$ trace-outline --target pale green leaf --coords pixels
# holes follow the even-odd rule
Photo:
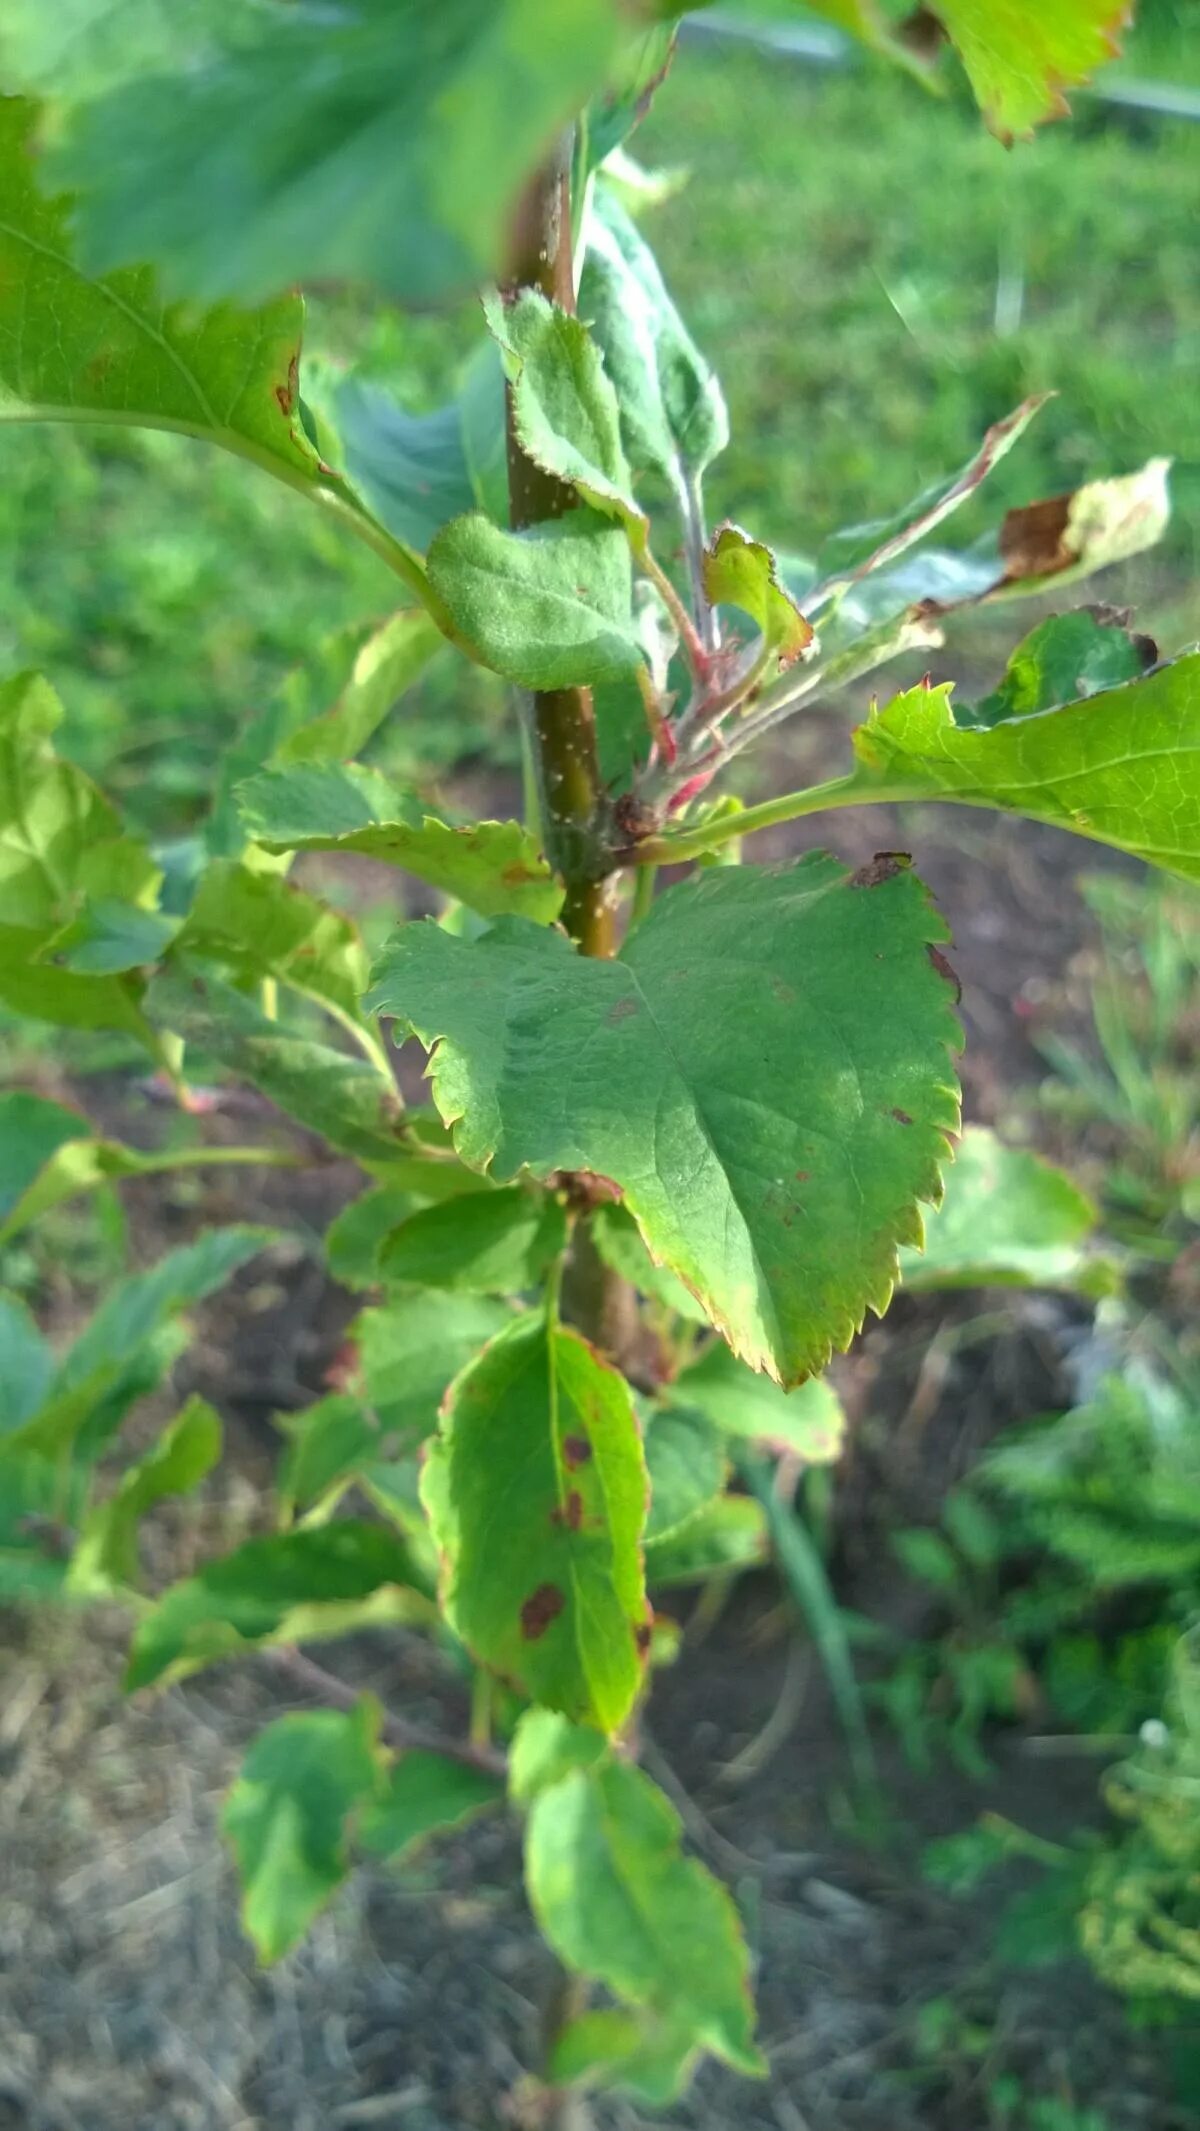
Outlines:
[[[324,850],[353,853],[396,865],[487,917],[511,912],[549,923],[559,914],[563,893],[530,832],[514,821],[488,821],[456,827],[431,814],[412,791],[394,785],[377,771],[331,763],[301,764],[264,772],[243,783],[237,796],[246,831],[269,852]]]
[[[418,1201],[409,1190],[382,1185],[361,1193],[345,1207],[326,1230],[324,1243],[331,1278],[353,1290],[377,1288],[383,1281],[378,1252],[383,1242],[413,1210]]]
[[[0,1248],[46,1212],[78,1195],[128,1177],[156,1175],[177,1168],[224,1166],[232,1163],[271,1166],[289,1164],[293,1157],[267,1148],[199,1145],[148,1153],[109,1140],[84,1137],[66,1140],[53,1151],[0,1223]],[[81,1118],[77,1122],[84,1133],[89,1129]]]
[[[1086,82],[1097,68],[1117,53],[1116,35],[1129,14],[1122,0],[1004,0],[938,0],[931,10],[957,48],[988,126],[1006,142],[1030,133],[1037,124],[1068,111],[1064,90]]]
[[[170,1681],[250,1648],[337,1636],[365,1626],[387,1626],[429,1617],[429,1604],[413,1586],[410,1558],[403,1544],[383,1526],[345,1520],[318,1527],[248,1540],[228,1555],[206,1563],[195,1575],[173,1585],[136,1624],[126,1676],[128,1691]]]
[[[531,1905],[543,1933],[566,1966],[602,1982],[622,2001],[657,2012],[673,2029],[750,2076],[762,2074],[766,2066],[753,2041],[754,2017],[749,1984],[749,1961],[734,1904],[726,1891],[697,1861],[683,1857],[679,1816],[641,1770],[610,1757],[589,1770],[576,1770],[540,1792],[533,1801],[526,1832],[526,1875]]]
[[[657,1406],[646,1412],[644,1434],[645,1454],[650,1490],[650,1505],[644,1534],[647,1546],[685,1526],[718,1496],[727,1478],[728,1466],[717,1430],[702,1412],[679,1406]]]
[[[667,2021],[648,2014],[613,2008],[587,2010],[558,2031],[551,2048],[547,2070],[553,2084],[586,2090],[618,2088],[656,2108],[665,2107],[685,2090],[700,2051],[688,2034],[675,2032]]]
[[[403,1293],[361,1313],[351,1329],[358,1346],[360,1392],[386,1432],[395,1435],[407,1449],[417,1445],[433,1432],[448,1385],[488,1341],[514,1321],[510,1306],[487,1297],[432,1290],[419,1294]]]
[[[460,1196],[410,1215],[381,1247],[379,1262],[383,1278],[422,1286],[485,1294],[517,1293],[536,1285],[552,1260],[562,1254],[566,1240],[566,1214],[556,1197],[515,1187]]]
[[[807,1464],[832,1462],[840,1455],[846,1419],[836,1393],[824,1377],[813,1377],[787,1393],[769,1379],[750,1371],[722,1341],[713,1341],[699,1359],[683,1371],[669,1388],[667,1395],[689,1409],[698,1410],[725,1434],[793,1453]],[[926,1226],[940,1218],[935,1211],[926,1217]],[[901,1251],[902,1265],[913,1254]]]
[[[111,1497],[88,1512],[75,1549],[68,1577],[68,1590],[93,1596],[136,1586],[139,1579],[137,1539],[138,1524],[147,1511],[166,1497],[189,1492],[207,1476],[219,1459],[222,1439],[220,1418],[205,1400],[193,1396],[141,1459],[125,1471]]]
[[[454,1380],[423,1475],[422,1493],[444,1564],[442,1599],[447,1620],[476,1657],[534,1700],[609,1731],[623,1723],[641,1686],[648,1627],[639,1542],[646,1513],[646,1475],[636,1418],[627,1384],[576,1334],[532,1314],[518,1319]]]
[[[366,1852],[381,1858],[395,1861],[432,1834],[460,1826],[481,1811],[504,1801],[504,1783],[499,1777],[435,1752],[416,1749],[403,1753],[358,1827],[358,1842]]]
[[[331,1507],[367,1464],[385,1455],[386,1432],[378,1415],[355,1393],[334,1393],[297,1411],[275,1415],[275,1424],[286,1436],[286,1447],[278,1464],[276,1489],[287,1516],[302,1515],[318,1505]]]
[[[674,485],[699,476],[728,442],[728,417],[718,381],[691,338],[668,293],[652,251],[610,186],[597,180],[586,227],[579,310],[591,326],[616,391],[626,452],[636,469],[657,471]]]
[[[632,493],[630,470],[622,444],[617,397],[597,347],[583,322],[530,288],[509,299],[496,295],[485,300],[485,315],[503,358],[514,425],[525,455],[606,515],[620,518],[636,548],[644,547],[648,524]]]
[[[764,1565],[768,1552],[768,1531],[760,1503],[742,1495],[724,1495],[707,1505],[682,1526],[646,1547],[646,1579],[651,1590],[704,1581],[710,1577]]]
[[[608,1745],[594,1729],[577,1725],[557,1711],[535,1707],[525,1710],[517,1725],[508,1757],[509,1795],[517,1805],[528,1806],[539,1792],[575,1769],[591,1767],[607,1755]]]
[[[273,1962],[296,1946],[348,1873],[348,1832],[354,1816],[373,1796],[384,1777],[385,1760],[379,1744],[380,1712],[371,1697],[363,1697],[352,1712],[316,1711],[287,1715],[272,1722],[255,1738],[223,1808],[222,1828],[234,1851],[243,1891],[242,1920],[262,1962]]]
[[[358,929],[348,917],[278,874],[257,872],[236,862],[217,859],[205,866],[177,944],[182,952],[221,963],[238,977],[260,982],[269,977],[322,1004],[347,1021],[356,1021],[367,959]]]
[[[164,71],[138,71],[72,112],[54,167],[85,193],[81,224],[89,259],[100,267],[146,258],[169,270],[172,292],[253,300],[295,283],[366,280],[419,305],[482,282],[503,266],[520,186],[557,132],[602,83],[621,50],[622,24],[611,0],[449,0],[432,11],[423,0],[363,0],[352,10],[333,15],[274,4],[235,11],[205,63],[195,64],[186,41]]]
[[[953,1165],[947,1171],[944,1203],[927,1221],[924,1251],[905,1250],[900,1259],[904,1287],[917,1290],[978,1285],[1072,1287],[1086,1281],[1087,1243],[1097,1224],[1096,1207],[1063,1171],[1026,1150],[1008,1147],[988,1128],[974,1126],[963,1133]]]
[[[444,641],[438,629],[422,609],[403,609],[370,634],[356,654],[349,676],[332,706],[293,731],[279,746],[277,758],[281,763],[339,761],[357,757],[406,691],[419,679]]]
[[[948,1054],[959,1038],[945,980],[927,949],[946,935],[916,876],[891,860],[852,878],[831,859],[816,853],[791,866],[712,870],[666,891],[612,962],[579,957],[563,936],[506,919],[477,941],[455,940],[431,924],[401,927],[377,964],[370,1002],[437,1047],[431,1069],[436,1100],[464,1160],[503,1179],[587,1168],[618,1182],[653,1254],[686,1280],[742,1357],[792,1383],[822,1366],[856,1331],[868,1305],[882,1311],[894,1285],[897,1243],[920,1240],[919,1198],[937,1199],[945,1133],[957,1128],[957,1094]]]
[[[373,1064],[300,1035],[268,1016],[248,998],[198,964],[179,966],[154,978],[145,1000],[151,1020],[259,1089],[289,1117],[327,1139],[331,1145],[363,1161],[385,1162],[398,1144],[396,1133],[402,1114],[396,1086]]]
[[[910,689],[870,716],[853,736],[858,768],[843,784],[841,804],[872,800],[943,799],[1022,814],[1111,845],[1189,878],[1200,878],[1200,654],[1191,654],[1120,687],[1037,715],[1014,717],[985,730],[956,724],[948,685]]]
[[[435,538],[428,553],[428,576],[465,646],[482,663],[521,686],[539,691],[634,675],[643,659],[634,620],[630,550],[623,532],[593,510],[582,507],[542,527],[519,533],[502,529],[478,512],[453,520]]]
[[[712,605],[732,605],[751,617],[760,632],[763,652],[773,659],[781,671],[791,665],[813,641],[813,630],[778,579],[772,551],[731,523],[720,526],[703,558],[704,588]]]

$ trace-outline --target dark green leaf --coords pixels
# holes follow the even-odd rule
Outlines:
[[[339,1214],[325,1232],[325,1249],[330,1275],[344,1286],[355,1290],[377,1288],[384,1278],[379,1263],[379,1247],[413,1210],[417,1201],[408,1190],[379,1185],[362,1193]]]
[[[699,1359],[681,1373],[667,1394],[688,1409],[697,1409],[728,1436],[762,1442],[775,1449],[790,1451],[808,1464],[833,1462],[841,1452],[845,1419],[838,1396],[826,1379],[815,1376],[788,1392],[747,1368],[722,1341],[713,1341]],[[910,1253],[902,1252],[901,1263]]]
[[[253,1743],[223,1808],[222,1827],[234,1851],[243,1890],[242,1921],[262,1961],[272,1963],[296,1945],[346,1876],[348,1831],[354,1815],[372,1798],[384,1776],[385,1761],[378,1741],[379,1709],[370,1697],[364,1697],[352,1712],[317,1711],[285,1716],[266,1726]]]
[[[365,0],[337,16],[276,5],[235,12],[206,61],[167,72],[138,72],[74,111],[54,166],[85,194],[81,220],[89,261],[103,268],[132,259],[152,259],[170,273],[171,292],[252,300],[293,284],[366,279],[409,301],[423,304],[485,280],[503,265],[518,191],[547,144],[602,82],[621,49],[621,24],[611,0],[452,0],[433,11],[421,0]]]
[[[946,935],[915,875],[890,860],[852,879],[834,861],[816,853],[793,866],[712,870],[666,892],[612,962],[578,957],[563,936],[506,919],[475,943],[454,939],[431,924],[402,927],[377,965],[370,1004],[399,1017],[436,1051],[431,1071],[436,1099],[464,1159],[502,1179],[583,1167],[616,1180],[652,1251],[689,1283],[742,1356],[793,1383],[820,1367],[857,1329],[866,1307],[884,1308],[895,1280],[897,1243],[919,1240],[918,1198],[940,1196],[939,1167],[958,1112],[949,1052],[958,1037],[945,980],[927,950]]]
[[[639,1543],[646,1512],[646,1472],[629,1387],[579,1336],[532,1313],[515,1321],[453,1382],[423,1474],[422,1494],[444,1562],[443,1606],[447,1619],[476,1657],[538,1702],[609,1731],[623,1723],[641,1685],[648,1628]]]
[[[433,1751],[411,1750],[403,1754],[360,1824],[357,1837],[362,1848],[374,1855],[395,1861],[428,1836],[460,1825],[479,1812],[504,1801],[504,1784],[500,1778]]]
[[[385,1162],[398,1145],[395,1134],[402,1112],[395,1085],[373,1064],[289,1031],[285,1025],[268,1017],[253,1002],[197,965],[184,965],[155,977],[145,999],[151,1020],[255,1086],[290,1117],[361,1161]]]
[[[749,1985],[749,1962],[735,1907],[725,1889],[696,1861],[683,1857],[679,1816],[646,1776],[627,1763],[609,1758],[589,1770],[577,1770],[541,1791],[532,1804],[527,1830],[526,1873],[531,1904],[543,1933],[566,1966],[603,1982],[621,2000],[656,2011],[671,2028],[751,2076],[763,2074],[766,2065],[753,2041],[754,2017]]]
[[[924,1289],[980,1285],[1071,1287],[1086,1279],[1086,1245],[1098,1220],[1095,1207],[1064,1172],[1026,1150],[1006,1147],[989,1128],[973,1127],[963,1132],[955,1161],[947,1173],[944,1204],[927,1220],[924,1251],[906,1250],[901,1255],[901,1275],[907,1289]]]
[[[113,976],[151,966],[160,960],[179,931],[179,919],[107,897],[86,900],[77,917],[50,937],[40,951],[40,958],[54,967],[93,976]]]
[[[1156,659],[1155,647],[1146,637],[1131,635],[1120,620],[1104,609],[1082,608],[1044,620],[1011,654],[1001,686],[967,712],[960,712],[961,722],[982,728],[1048,710],[1138,678]]]
[[[88,1121],[77,1113],[28,1091],[13,1090],[0,1094],[0,1221],[6,1220],[45,1165],[63,1145],[88,1139],[91,1129]]]
[[[409,413],[387,384],[351,373],[318,380],[317,397],[334,435],[323,441],[325,457],[333,453],[348,478],[392,535],[423,553],[443,523],[476,506],[498,520],[507,516],[504,379],[497,347],[489,340],[482,342],[461,373],[456,398],[428,414]]]
[[[551,689],[632,675],[644,661],[633,618],[630,548],[623,532],[593,510],[581,508],[545,526],[521,533],[504,530],[477,512],[451,521],[435,538],[427,556],[430,581],[451,617],[461,640],[481,662],[524,688]]]
[[[136,1624],[125,1682],[130,1691],[175,1679],[252,1647],[336,1636],[367,1625],[391,1625],[428,1616],[428,1603],[412,1586],[410,1557],[400,1541],[381,1525],[340,1521],[324,1526],[250,1540],[170,1588]]]
[[[41,1334],[28,1307],[16,1296],[0,1291],[0,1439],[20,1428],[40,1407],[50,1386],[54,1371],[54,1354]]]
[[[560,911],[563,893],[531,834],[517,822],[486,821],[457,828],[430,814],[414,792],[393,785],[378,772],[345,764],[314,763],[263,772],[240,787],[238,799],[246,831],[269,851],[331,850],[358,854],[398,866],[488,917],[511,912],[550,924]]]
[[[558,1198],[518,1187],[460,1196],[410,1215],[381,1248],[380,1263],[384,1278],[429,1287],[485,1294],[517,1293],[535,1285],[551,1261],[562,1253],[566,1239],[566,1214]]]
[[[632,494],[630,471],[622,443],[617,398],[598,349],[582,321],[528,288],[509,301],[495,295],[485,301],[486,318],[502,354],[515,427],[525,454],[605,515],[619,518],[637,548],[645,545],[648,525]]]
[[[288,1440],[277,1471],[277,1493],[288,1515],[303,1514],[317,1506],[330,1507],[367,1463],[384,1455],[385,1432],[378,1415],[355,1393],[328,1395],[299,1411],[276,1416],[276,1423]]]

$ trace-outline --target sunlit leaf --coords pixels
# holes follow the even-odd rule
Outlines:
[[[623,447],[617,397],[598,348],[582,321],[528,288],[509,301],[493,296],[484,303],[489,326],[500,349],[508,381],[512,417],[525,455],[606,515],[620,518],[636,547],[644,545],[647,532],[646,516],[633,498],[630,471]]]
[[[260,981],[269,976],[353,1021],[363,987],[366,955],[358,930],[350,919],[278,874],[261,873],[231,861],[213,860],[205,867],[177,943],[181,950],[220,963],[237,976]]]
[[[769,549],[730,523],[719,528],[703,559],[704,585],[709,601],[716,605],[732,605],[751,617],[760,632],[764,652],[773,658],[781,670],[792,664],[813,640],[813,630],[777,577],[774,558]]]
[[[643,658],[633,616],[630,547],[622,531],[598,513],[582,507],[562,518],[521,533],[504,530],[478,512],[450,521],[431,543],[428,559],[429,580],[451,616],[460,639],[480,662],[525,688],[549,689],[619,678],[636,672]]]
[[[648,1629],[639,1543],[646,1510],[646,1478],[640,1437],[628,1386],[575,1332],[549,1326],[539,1313],[516,1319],[454,1382],[423,1474],[422,1492],[444,1563],[443,1606],[447,1619],[476,1657],[537,1701],[610,1731],[624,1721],[641,1684]]]
[[[792,866],[712,870],[666,892],[612,962],[581,958],[562,936],[507,919],[472,943],[427,924],[400,928],[377,965],[370,1002],[437,1046],[431,1068],[435,1097],[464,1160],[503,1179],[587,1168],[619,1183],[653,1253],[689,1283],[742,1357],[792,1383],[824,1365],[833,1346],[849,1340],[868,1306],[884,1308],[894,1280],[896,1244],[920,1239],[918,1199],[938,1196],[944,1132],[956,1129],[957,1103],[948,1050],[958,1039],[946,980],[927,950],[946,935],[915,875],[890,859],[854,877],[817,853]]]

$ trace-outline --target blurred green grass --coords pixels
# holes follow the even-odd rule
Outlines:
[[[868,59],[836,72],[698,44],[685,47],[636,146],[644,160],[689,166],[688,188],[655,213],[653,233],[673,288],[726,382],[735,441],[711,480],[711,504],[793,550],[831,528],[889,510],[969,454],[983,429],[1029,391],[1053,386],[1060,394],[989,489],[989,509],[1134,466],[1155,452],[1175,454],[1176,525],[1144,585],[1166,643],[1200,632],[1200,271],[1196,227],[1200,126],[1113,114],[1081,98],[1076,117],[1006,154],[957,93],[940,102]],[[70,749],[159,834],[185,826],[206,808],[215,764],[230,735],[291,667],[343,622],[389,611],[395,586],[370,553],[256,472],[178,438],[0,425],[0,669],[41,665],[65,696]],[[317,304],[310,339],[322,352],[364,352],[419,407],[444,396],[474,320],[366,319],[362,303]],[[466,753],[514,745],[497,693],[447,661],[388,738],[395,766],[436,775]],[[1125,65],[1166,80],[1195,75],[1199,0],[1152,0]]]

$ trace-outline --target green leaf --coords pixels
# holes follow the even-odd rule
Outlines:
[[[325,1234],[325,1251],[331,1277],[352,1290],[375,1288],[382,1283],[383,1275],[379,1263],[380,1246],[413,1210],[416,1202],[409,1190],[381,1185],[361,1193],[332,1221]]]
[[[611,2007],[586,2011],[560,2030],[553,2041],[546,2070],[554,2085],[603,2090],[617,2087],[656,2108],[665,2107],[686,2089],[699,2052],[687,2034],[674,2032],[668,2021]]]
[[[255,981],[270,977],[321,1004],[345,1020],[356,1021],[367,959],[359,932],[351,920],[278,874],[262,873],[232,861],[215,860],[206,865],[178,941],[179,950],[221,963],[239,977]]]
[[[462,1825],[481,1811],[504,1801],[504,1785],[502,1779],[438,1753],[416,1749],[402,1754],[382,1791],[374,1800],[358,1828],[358,1843],[369,1854],[395,1861],[429,1835]]]
[[[233,1848],[243,1889],[242,1922],[263,1963],[273,1962],[296,1946],[346,1876],[348,1830],[356,1813],[371,1799],[383,1777],[385,1764],[379,1740],[379,1707],[368,1695],[349,1713],[319,1711],[287,1715],[266,1726],[253,1743],[223,1808],[222,1829]]]
[[[561,909],[563,894],[533,836],[516,821],[478,823],[457,828],[430,814],[415,793],[393,785],[378,772],[345,764],[313,763],[262,772],[241,786],[238,797],[243,823],[254,840],[272,852],[318,850],[350,852],[398,866],[488,917],[511,912],[550,924]]]
[[[422,609],[402,609],[367,637],[355,656],[350,675],[332,706],[291,732],[279,746],[276,759],[281,763],[340,761],[358,756],[403,695],[422,675],[444,642],[440,631]]]
[[[0,1248],[10,1242],[30,1224],[61,1203],[83,1193],[127,1177],[155,1175],[177,1168],[221,1166],[233,1163],[271,1166],[291,1162],[291,1157],[269,1149],[223,1145],[174,1148],[147,1154],[116,1142],[95,1138],[72,1138],[59,1144],[0,1223]],[[85,1132],[87,1123],[80,1118],[77,1122]]]
[[[646,517],[633,498],[630,471],[623,447],[617,398],[600,353],[584,324],[535,290],[525,289],[509,300],[496,295],[485,300],[485,315],[502,355],[516,433],[527,456],[604,514],[619,518],[637,550],[645,547],[648,530]]]
[[[524,1167],[545,1178],[558,1169],[589,1169],[618,1182],[652,1252],[689,1283],[741,1356],[792,1384],[819,1367],[857,1331],[866,1307],[885,1308],[895,1277],[897,1243],[919,1240],[918,1198],[937,1199],[945,1133],[957,1127],[957,1099],[948,1053],[959,1037],[944,978],[927,950],[946,935],[915,875],[889,860],[852,878],[833,860],[816,853],[787,867],[713,869],[665,892],[613,962],[578,957],[563,936],[506,919],[474,943],[455,939],[429,923],[401,927],[377,964],[369,1004],[396,1015],[431,1047],[434,1095],[464,1161],[509,1180]]]
[[[410,1215],[381,1248],[380,1265],[384,1278],[423,1286],[486,1294],[516,1293],[536,1285],[552,1260],[561,1255],[566,1243],[566,1213],[560,1201],[552,1195],[515,1187],[461,1196]]]
[[[508,1305],[483,1297],[431,1291],[418,1295],[399,1295],[360,1314],[353,1329],[358,1343],[363,1396],[387,1432],[394,1433],[409,1447],[424,1440],[433,1431],[448,1386],[488,1342],[514,1321]]]
[[[652,251],[611,188],[597,180],[587,223],[579,308],[591,326],[616,392],[626,453],[635,469],[656,471],[673,484],[699,476],[729,441],[728,417],[718,381],[691,338],[669,296]]]
[[[743,1496],[724,1494],[677,1529],[646,1547],[646,1577],[650,1589],[659,1589],[706,1580],[712,1576],[762,1566],[768,1554],[768,1532],[760,1503]]]
[[[911,688],[871,715],[852,737],[858,768],[839,788],[841,803],[882,800],[943,799],[1022,814],[1106,843],[1188,878],[1200,878],[1200,654],[1191,654],[1115,689],[1037,715],[1015,717],[985,730],[959,726],[953,716],[950,685]]]
[[[1131,634],[1107,609],[1082,608],[1048,618],[1037,626],[1011,654],[1001,685],[962,716],[963,721],[982,728],[1048,710],[1138,678],[1157,658],[1156,648],[1148,638]]]
[[[179,919],[108,897],[100,897],[86,902],[78,916],[48,939],[40,951],[40,958],[59,969],[97,976],[113,976],[151,966],[159,961],[179,931]]]
[[[442,1603],[447,1620],[478,1659],[538,1702],[611,1731],[624,1721],[641,1686],[648,1628],[639,1543],[646,1512],[646,1472],[629,1387],[574,1331],[548,1327],[541,1313],[520,1317],[453,1381],[424,1471],[421,1492],[444,1560]]]
[[[792,665],[813,640],[813,629],[777,579],[774,556],[766,546],[751,538],[738,527],[728,523],[719,528],[703,558],[704,587],[711,604],[738,607],[754,621],[762,638],[763,652],[775,660],[780,670]]]
[[[960,54],[976,98],[990,128],[1005,142],[1030,134],[1037,124],[1068,112],[1064,89],[1085,83],[1097,67],[1116,54],[1115,34],[1126,17],[1126,9],[1112,0],[1021,0],[998,9],[993,0],[937,0],[931,9]]]
[[[103,268],[130,259],[150,259],[169,271],[172,293],[253,300],[294,283],[370,281],[408,302],[424,305],[481,282],[503,267],[520,186],[557,132],[603,82],[621,47],[621,21],[610,0],[453,0],[434,13],[420,0],[365,0],[335,16],[275,5],[238,10],[211,40],[212,55],[189,67],[186,43],[169,72],[139,71],[73,112],[54,167],[85,193],[80,220],[90,262]]]
[[[386,1432],[378,1415],[355,1393],[336,1394],[323,1398],[297,1412],[278,1415],[275,1422],[288,1440],[279,1464],[276,1481],[278,1495],[288,1517],[305,1513],[317,1506],[332,1506],[365,1466],[385,1455]]]
[[[698,1360],[683,1371],[665,1395],[706,1416],[722,1433],[793,1453],[809,1464],[833,1462],[840,1455],[846,1419],[835,1390],[823,1377],[813,1377],[787,1393],[770,1380],[749,1370],[722,1341],[713,1341]],[[912,1253],[901,1252],[902,1265]],[[936,1212],[928,1217],[928,1222],[937,1222]]]
[[[0,1290],[0,1442],[36,1413],[48,1392],[54,1371],[54,1354],[38,1329],[31,1312],[16,1296]]]
[[[1005,1146],[989,1128],[971,1127],[963,1133],[953,1165],[948,1169],[944,1202],[927,1223],[924,1251],[903,1251],[901,1269],[904,1287],[914,1290],[980,1285],[1071,1287],[1078,1285],[1088,1263],[1085,1247],[1098,1219],[1095,1206],[1063,1171],[1025,1150]]]
[[[113,422],[180,431],[222,446],[303,488],[318,486],[322,470],[296,413],[296,373],[303,311],[298,297],[288,294],[258,313],[223,308],[208,312],[165,302],[152,273],[142,265],[93,281],[81,271],[71,232],[72,201],[62,197],[46,199],[36,185],[33,140],[37,108],[16,98],[0,102],[0,171],[6,213],[0,233],[0,420],[30,418]],[[133,144],[126,142],[126,170],[133,177],[137,159]],[[135,245],[123,257],[139,258]]]
[[[646,1413],[644,1431],[645,1456],[650,1488],[650,1505],[644,1532],[647,1546],[685,1526],[718,1496],[727,1478],[728,1466],[718,1432],[702,1413],[681,1406],[652,1406]]]
[[[634,1219],[623,1205],[601,1205],[591,1216],[590,1232],[601,1260],[651,1300],[694,1323],[707,1323],[706,1313],[695,1297],[668,1268],[656,1265],[649,1253]]]
[[[136,1624],[125,1681],[128,1692],[171,1681],[249,1648],[337,1636],[368,1625],[386,1626],[428,1617],[429,1603],[412,1586],[411,1558],[399,1540],[381,1525],[341,1520],[331,1524],[247,1541],[228,1555],[206,1563],[195,1575],[171,1586]]]
[[[141,1459],[126,1470],[111,1497],[88,1513],[76,1546],[68,1575],[68,1590],[89,1595],[112,1593],[137,1585],[139,1578],[137,1531],[140,1519],[163,1498],[189,1492],[203,1480],[220,1459],[222,1436],[220,1418],[205,1400],[194,1396]]]
[[[436,535],[428,554],[429,579],[452,619],[460,640],[479,661],[521,686],[540,691],[634,675],[644,660],[633,617],[630,548],[623,533],[594,511],[582,507],[542,527],[519,533],[505,531],[478,512],[453,520]]]
[[[556,1711],[534,1707],[525,1711],[517,1724],[509,1754],[508,1771],[509,1794],[514,1803],[527,1807],[539,1792],[575,1769],[590,1768],[608,1754],[608,1745],[594,1729],[577,1725]]]
[[[640,1770],[610,1757],[589,1770],[576,1770],[542,1791],[532,1802],[526,1837],[526,1877],[531,1905],[542,1932],[565,1965],[605,1984],[620,2000],[658,2012],[670,2027],[752,2077],[767,2069],[754,2043],[748,1957],[735,1908],[726,1890],[696,1861],[683,1857],[679,1816]]]
[[[291,1118],[362,1161],[385,1162],[398,1145],[395,1135],[402,1113],[395,1085],[373,1064],[294,1033],[266,1015],[241,993],[196,964],[182,965],[155,977],[146,994],[146,1007],[152,1021],[255,1086]]]
[[[0,1094],[0,1223],[5,1223],[47,1162],[62,1148],[87,1139],[91,1131],[88,1121],[77,1113],[33,1093],[13,1089]],[[6,1226],[0,1226],[0,1243],[6,1238]]]

